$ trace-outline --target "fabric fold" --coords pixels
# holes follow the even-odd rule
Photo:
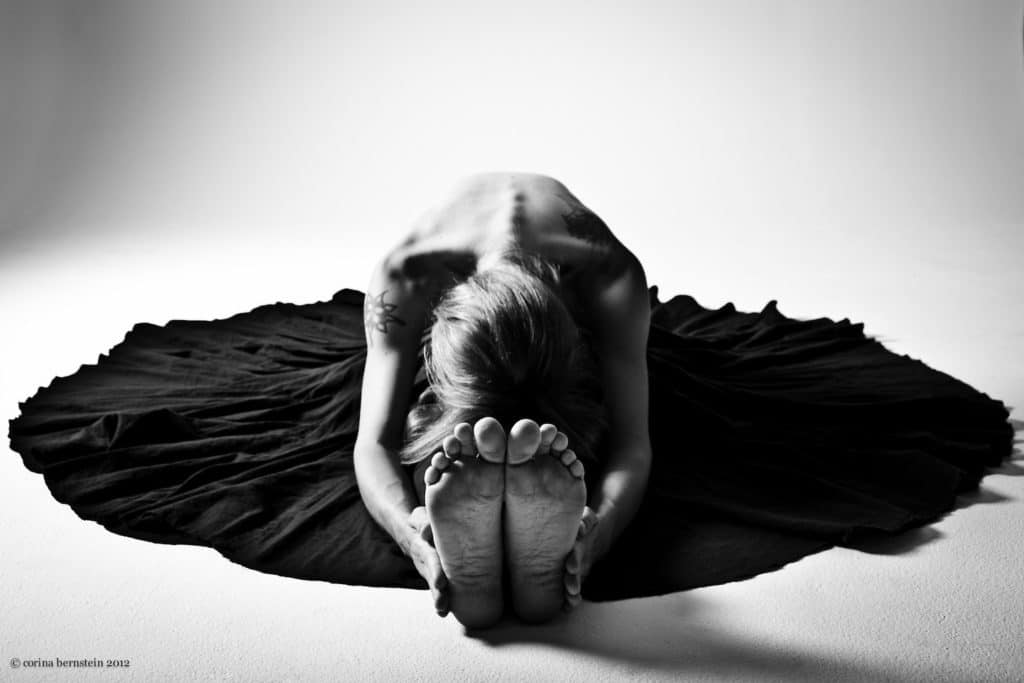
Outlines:
[[[583,592],[589,599],[613,599],[658,594],[749,577],[841,542],[864,530],[894,532],[935,519],[1012,451],[1013,433],[1005,406],[964,383],[866,337],[860,322],[786,318],[773,299],[758,312],[740,312],[731,304],[709,310],[687,295],[660,302],[652,287],[652,324],[648,350],[654,459],[651,482],[641,511],[611,553],[596,567]],[[363,585],[423,587],[414,567],[368,515],[359,495],[352,464],[365,352],[361,292],[345,289],[325,303],[267,305],[223,320],[138,324],[107,355],[38,391],[10,424],[11,445],[29,469],[42,474],[55,499],[114,532],[151,541],[209,546],[246,567],[293,577]]]

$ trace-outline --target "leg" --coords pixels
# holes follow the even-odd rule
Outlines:
[[[583,465],[567,447],[567,439],[552,424],[539,427],[531,420],[520,420],[510,432],[505,481],[504,539],[512,592],[513,609],[522,620],[534,623],[548,621],[560,612],[565,601],[565,561],[575,542],[586,500]]]
[[[466,628],[483,628],[491,625],[501,618],[504,608],[502,585],[503,553],[501,525],[504,485],[505,435],[499,423],[492,418],[483,418],[472,428],[467,422],[457,426],[453,435],[445,440],[443,453],[436,454],[424,472],[425,503],[435,545],[449,586],[451,611]]]

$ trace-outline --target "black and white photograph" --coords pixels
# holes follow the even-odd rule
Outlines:
[[[7,681],[550,681],[1010,683],[1024,678],[1024,78],[1024,0],[591,0],[308,0],[0,0],[0,416],[7,431],[0,466],[0,679]]]

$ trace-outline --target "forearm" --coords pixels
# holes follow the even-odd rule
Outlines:
[[[599,522],[596,528],[595,551],[598,558],[604,555],[636,515],[644,496],[648,483],[651,456],[650,445],[646,441],[611,450],[613,454],[596,487],[589,497],[589,505],[597,515]]]
[[[415,532],[408,520],[413,509],[419,505],[410,479],[399,464],[397,453],[376,443],[357,443],[354,454],[354,467],[360,495],[371,516],[396,542],[405,554],[409,554],[409,544]]]

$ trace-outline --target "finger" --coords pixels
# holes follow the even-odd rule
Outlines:
[[[431,583],[430,590],[435,607],[439,614],[443,611],[447,612],[449,600],[449,595],[446,589],[447,581],[443,574],[438,572]]]
[[[435,600],[435,610],[439,617],[444,618],[450,612],[449,599],[446,592],[442,592],[439,599]]]
[[[573,546],[573,548],[567,557],[565,564],[565,570],[570,573],[577,574],[579,573],[582,563],[582,553],[579,544]]]
[[[436,553],[433,553],[428,562],[431,577],[430,586],[431,593],[434,599],[435,610],[440,617],[446,616],[449,611],[449,596],[447,588],[448,584],[448,580],[441,567],[439,558]]]
[[[579,535],[582,537],[590,533],[598,524],[599,518],[594,510],[588,506],[584,508],[584,509],[581,519],[581,526]]]
[[[572,610],[579,605],[582,599],[580,595],[566,595],[563,604],[563,610],[567,612]]]
[[[425,551],[423,556],[425,557],[424,563],[426,567],[426,576],[431,588],[444,589],[447,585],[447,578],[441,566],[440,560],[436,551],[433,547],[429,547]]]
[[[433,582],[434,586],[443,591],[448,587],[448,580],[441,567],[438,560],[433,570]]]
[[[440,590],[432,587],[430,591],[435,611],[441,618],[448,613],[448,598],[446,592]]]
[[[428,519],[425,506],[420,505],[414,508],[410,513],[408,518],[408,522],[414,529],[419,530],[421,529],[423,525],[428,524]]]
[[[563,583],[567,595],[579,595],[581,591],[581,579],[579,574],[571,573],[565,573]]]

